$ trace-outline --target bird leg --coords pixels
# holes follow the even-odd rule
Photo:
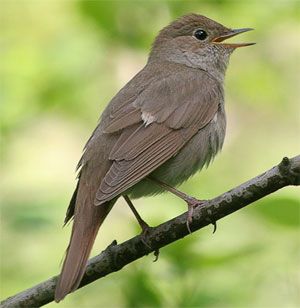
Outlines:
[[[188,206],[188,212],[186,224],[189,233],[192,233],[190,229],[190,223],[192,223],[192,219],[193,211],[194,207],[201,205],[207,201],[205,200],[199,200],[188,195],[174,188],[169,185],[158,180],[150,176],[146,177],[158,185],[162,187],[187,202]],[[216,230],[216,222],[213,222],[214,229],[213,234]]]
[[[123,197],[133,213],[139,224],[142,230],[142,234],[143,233],[149,228],[149,226],[141,217],[135,208],[133,204],[127,195],[123,195]]]
[[[137,220],[142,230],[141,237],[142,242],[150,249],[151,249],[150,245],[147,243],[146,239],[146,235],[147,231],[151,228],[141,217],[135,208],[133,204],[127,195],[123,195],[123,197],[133,213]],[[156,262],[158,260],[159,250],[160,249],[156,249],[154,252],[155,260],[152,262]]]

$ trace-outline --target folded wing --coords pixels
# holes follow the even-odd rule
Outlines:
[[[174,74],[151,84],[134,100],[122,105],[111,113],[111,120],[105,128],[106,133],[112,133],[123,130],[109,157],[113,163],[103,180],[97,192],[95,204],[99,205],[117,196],[141,180],[177,153],[197,132],[211,121],[217,112],[219,103],[223,94],[221,86],[204,71],[187,71]]]

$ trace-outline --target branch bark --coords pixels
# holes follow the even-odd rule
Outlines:
[[[198,230],[252,203],[257,200],[266,196],[286,186],[293,185],[300,185],[300,155],[290,159],[284,157],[280,164],[260,175],[217,197],[194,209],[193,218],[193,222],[189,225],[192,231]],[[149,230],[147,234],[147,246],[144,242],[140,235],[118,245],[115,241],[97,256],[91,259],[88,263],[85,275],[79,287],[80,288],[92,282],[113,272],[118,271],[128,264],[138,259],[171,243],[184,237],[189,234],[186,226],[187,212],[181,215]],[[56,283],[58,276],[55,276],[37,285],[5,300],[0,303],[2,308],[23,307],[40,307],[54,300],[54,294]]]

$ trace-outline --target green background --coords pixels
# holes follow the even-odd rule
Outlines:
[[[154,37],[161,28],[182,14],[192,12],[205,15],[231,28],[252,27],[256,30],[240,36],[235,41],[255,41],[257,45],[237,50],[233,55],[227,73],[225,86],[228,129],[223,150],[210,167],[182,185],[181,190],[201,199],[214,197],[261,173],[275,165],[285,156],[291,157],[299,154],[299,1],[134,1],[0,1],[0,24],[1,82],[0,95],[1,139],[1,299],[5,298],[58,274],[63,256],[69,240],[70,227],[61,229],[67,205],[75,185],[75,167],[85,143],[96,124],[99,116],[109,101],[125,83],[139,71],[145,63]],[[299,307],[299,189],[290,186],[218,222],[218,231],[213,236],[211,226],[200,231],[161,250],[159,262],[151,263],[154,257],[150,255],[68,296],[59,307]],[[119,200],[101,229],[92,253],[97,254],[115,239],[121,242],[141,232],[123,200]],[[134,201],[142,216],[150,225],[154,226],[185,211],[187,206],[169,193],[155,197]],[[52,302],[46,307],[58,307]]]

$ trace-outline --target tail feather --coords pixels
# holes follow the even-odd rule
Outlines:
[[[64,226],[72,219],[74,215],[76,202],[79,186],[80,181],[78,180],[76,188],[73,194],[71,199],[67,210],[66,215],[64,222]]]
[[[70,292],[75,291],[78,287],[84,274],[86,265],[94,242],[99,229],[117,199],[108,201],[100,206],[95,206],[95,199],[96,193],[105,175],[110,168],[112,163],[108,158],[108,154],[114,143],[114,138],[108,137],[100,132],[102,127],[98,126],[87,143],[84,153],[78,165],[80,169],[78,176],[78,183],[69,205],[65,220],[65,224],[73,218],[73,224],[70,242],[68,247],[60,276],[57,282],[55,294],[55,301],[59,302]]]
[[[85,272],[85,268],[94,242],[100,226],[109,212],[114,202],[110,201],[98,207],[94,206],[94,213],[90,217],[86,217],[80,221],[77,220],[75,215],[71,238],[66,257],[63,266],[62,271],[57,283],[55,295],[55,301],[58,302],[62,300],[67,294],[76,290],[80,283]]]

